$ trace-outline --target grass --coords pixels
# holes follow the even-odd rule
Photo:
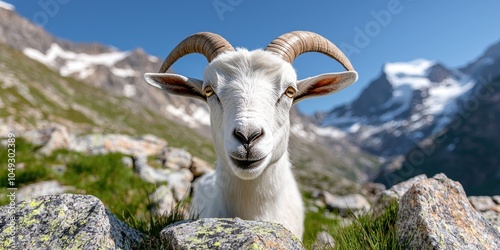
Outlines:
[[[150,213],[145,217],[132,217],[126,222],[132,227],[146,235],[142,242],[135,249],[154,250],[169,249],[169,246],[161,240],[160,231],[170,224],[188,219],[188,216],[186,212],[186,203],[181,202],[175,206],[169,214],[155,215]]]
[[[342,227],[334,227],[329,233],[335,238],[335,249],[341,250],[354,249],[390,250],[405,249],[407,248],[399,243],[396,233],[396,222],[398,210],[398,206],[397,202],[392,202],[380,216],[375,216],[371,214],[367,214],[356,217],[351,225]]]

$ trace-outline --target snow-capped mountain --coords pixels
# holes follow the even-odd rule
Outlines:
[[[384,65],[381,75],[368,86],[355,101],[347,105],[341,106],[325,114],[319,122],[322,127],[334,126],[340,128],[348,134],[352,141],[369,151],[380,156],[389,157],[405,153],[418,142],[430,134],[437,133],[448,123],[457,111],[457,101],[464,96],[474,85],[475,81],[468,76],[457,70],[449,69],[437,62],[423,59],[418,59],[408,62],[388,63]]]
[[[375,180],[384,183],[389,186],[419,174],[425,174],[431,176],[437,173],[444,173],[449,177],[461,183],[464,187],[468,194],[479,195],[495,195],[500,193],[500,135],[497,130],[500,123],[500,41],[489,48],[476,60],[460,70],[474,80],[474,87],[464,95],[466,100],[458,103],[458,109],[451,121],[438,134],[429,136],[423,140],[416,146],[402,156],[391,161]]]

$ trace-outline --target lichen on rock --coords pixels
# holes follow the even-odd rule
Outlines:
[[[175,249],[303,249],[302,245],[299,239],[281,225],[275,223],[259,221],[247,221],[236,218],[232,219],[212,218],[207,218],[194,221],[191,220],[179,222],[171,225],[162,230],[161,235],[163,241],[168,243],[170,248]]]
[[[130,249],[141,241],[142,237],[141,233],[128,227],[125,223],[120,221],[106,209],[103,203],[94,196],[86,195],[63,194],[42,196],[29,201],[20,202],[11,207],[7,206],[0,207],[0,249]]]
[[[477,211],[471,206],[460,183],[450,180],[443,174],[438,174],[432,178],[420,180],[413,185],[400,200],[397,222],[398,234],[400,241],[408,244],[410,249],[492,249],[490,250],[500,249],[500,232],[493,226]]]

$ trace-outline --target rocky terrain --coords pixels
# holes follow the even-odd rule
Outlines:
[[[477,196],[467,197],[461,185],[441,174],[429,179],[422,175],[394,186],[386,191],[383,185],[373,183],[364,187],[361,192],[342,195],[332,194],[325,190],[315,189],[313,196],[306,200],[308,214],[324,210],[326,216],[341,220],[344,225],[352,224],[353,218],[349,215],[369,213],[381,214],[391,201],[399,201],[398,226],[402,243],[417,246],[427,245],[431,246],[444,245],[441,249],[461,245],[469,245],[474,249],[481,249],[483,238],[493,243],[484,249],[495,249],[500,243],[500,197]],[[65,193],[87,193],[72,185],[64,185],[55,180],[44,180],[32,183],[20,183],[12,204],[0,208],[0,238],[6,247],[38,246],[42,248],[49,246],[57,246],[61,248],[99,246],[118,249],[130,249],[141,242],[145,236],[115,217],[98,198],[87,195],[70,195]],[[155,184],[155,189],[148,196],[150,213],[158,216],[171,213],[178,203],[184,201],[191,193],[191,182],[202,175],[213,171],[212,165],[182,149],[170,147],[166,141],[152,135],[132,136],[117,134],[97,134],[81,135],[71,134],[65,126],[52,124],[42,129],[24,131],[25,139],[37,146],[36,154],[50,157],[62,150],[78,152],[84,155],[106,155],[116,153],[122,155],[122,167],[128,168],[144,182]],[[170,225],[159,235],[164,244],[176,247],[213,247],[262,246],[273,249],[301,249],[301,243],[279,225],[237,220],[204,220]],[[317,233],[316,245],[332,245],[334,241],[326,230]],[[72,166],[57,165],[47,167],[56,172],[67,172]],[[421,228],[427,229],[416,233],[420,236],[409,240],[408,235],[412,235]],[[459,239],[449,232],[461,231]],[[10,218],[15,218],[15,227],[11,226]],[[216,228],[227,228],[231,231],[221,231]],[[12,239],[10,230],[16,230]],[[3,126],[3,131],[12,130]],[[33,225],[47,225],[40,228]],[[415,228],[419,222],[423,226]],[[208,233],[200,237],[202,231]],[[2,146],[7,142],[3,138]],[[276,231],[281,235],[276,238]],[[100,237],[93,237],[96,232]]]

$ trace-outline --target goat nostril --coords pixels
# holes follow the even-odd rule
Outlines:
[[[253,142],[254,141],[263,135],[264,133],[262,129],[261,129],[257,131],[256,131],[250,135],[250,137],[248,139],[249,143]]]
[[[252,133],[247,137],[247,135],[239,129],[234,129],[233,134],[237,140],[246,145],[250,144],[262,136],[264,133],[262,129],[257,130]]]
[[[238,129],[234,129],[233,134],[240,142],[245,144],[248,143],[248,138],[244,135],[242,131]]]

